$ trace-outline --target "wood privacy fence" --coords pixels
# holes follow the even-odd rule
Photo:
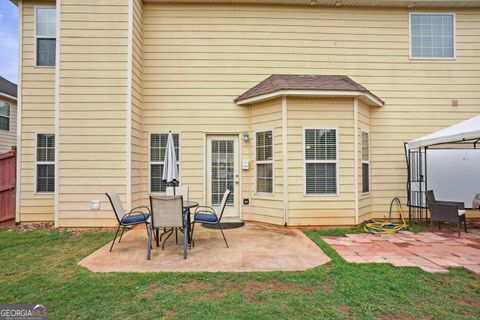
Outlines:
[[[11,220],[15,218],[16,190],[16,147],[12,147],[11,151],[0,153],[0,223]]]

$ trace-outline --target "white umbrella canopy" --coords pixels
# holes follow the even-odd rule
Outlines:
[[[413,149],[439,144],[454,143],[452,142],[466,141],[475,139],[480,138],[480,115],[470,119],[456,124],[423,137],[408,142],[408,148]]]
[[[179,181],[179,177],[176,154],[175,149],[173,136],[170,130],[169,132],[165,152],[164,165],[163,169],[162,180],[168,183],[172,183],[174,187]]]

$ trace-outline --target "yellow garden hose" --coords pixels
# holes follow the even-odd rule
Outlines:
[[[389,221],[372,221],[372,220],[364,222],[364,230],[371,233],[378,234],[392,234],[402,230],[407,230],[409,227],[404,218],[401,204],[399,198],[396,197],[391,201],[389,215],[389,219],[391,219],[392,207],[394,202],[396,202],[399,208],[400,216],[403,223],[393,223]]]

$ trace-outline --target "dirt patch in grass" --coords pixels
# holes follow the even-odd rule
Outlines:
[[[193,281],[186,283],[182,283],[174,287],[173,290],[176,293],[182,293],[186,291],[199,291],[212,290],[214,287],[211,283],[207,282],[202,282],[197,280],[193,280]]]
[[[401,312],[397,313],[382,313],[379,315],[379,319],[388,320],[413,320],[417,318],[415,317],[414,317],[404,312]],[[432,319],[429,317],[422,317],[422,319]]]
[[[174,318],[176,316],[176,312],[169,310],[165,310],[163,313],[162,317],[160,318],[163,320],[163,319],[167,319]]]
[[[329,292],[333,292],[333,288],[331,284],[328,280],[324,280],[326,281],[323,281],[322,286],[324,290],[325,291],[331,293]]]

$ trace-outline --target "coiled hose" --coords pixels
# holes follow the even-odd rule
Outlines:
[[[403,223],[393,223],[389,221],[373,221],[371,220],[364,222],[364,230],[371,233],[376,234],[391,234],[396,233],[402,230],[407,230],[409,227],[404,218],[401,204],[399,198],[395,197],[390,204],[389,216],[389,220],[391,220],[392,208],[395,201],[399,208],[400,216]]]

